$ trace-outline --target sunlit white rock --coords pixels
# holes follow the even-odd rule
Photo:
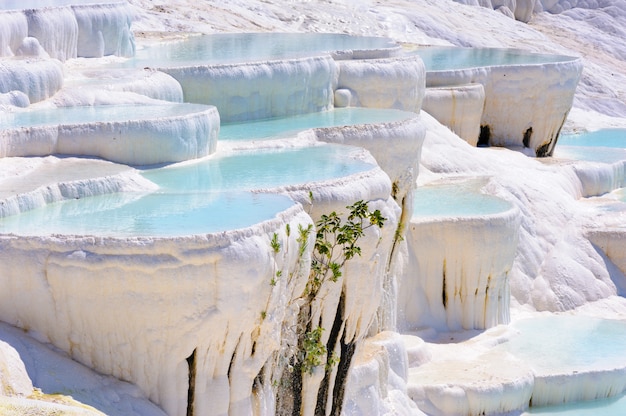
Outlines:
[[[475,146],[478,142],[480,131],[480,126],[485,100],[485,92],[482,84],[469,84],[471,85],[432,88],[427,88],[422,107],[422,109],[434,117],[442,124],[448,127],[471,145]]]
[[[0,93],[7,93],[17,91],[26,94],[31,103],[37,102],[49,98],[59,90],[63,84],[63,67],[59,61],[51,59],[25,58],[17,58],[13,59],[6,59],[0,60]]]
[[[159,68],[173,77],[181,84],[186,102],[203,103],[214,105],[218,108],[222,122],[228,122],[286,116],[324,110],[332,108],[333,93],[337,75],[336,64],[330,56],[252,63],[215,65],[168,68]]]
[[[528,148],[532,154],[540,157],[551,155],[562,127],[571,107],[575,91],[582,69],[581,59],[565,58],[562,62],[509,66],[496,66],[445,71],[427,71],[426,87],[435,87],[475,83],[481,83],[485,89],[485,105],[481,125],[483,129],[480,140],[498,146]]]
[[[374,108],[392,108],[419,113],[424,95],[425,70],[423,63],[418,56],[383,59],[338,61],[339,68],[338,89],[345,89],[351,92],[350,105]]]

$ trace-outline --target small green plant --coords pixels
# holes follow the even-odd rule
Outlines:
[[[267,316],[267,312],[265,311],[261,311],[261,320],[265,320]]]
[[[342,276],[342,269],[346,261],[361,255],[361,248],[356,243],[365,233],[368,228],[376,226],[382,228],[386,220],[378,209],[370,213],[367,202],[359,201],[345,208],[350,209],[346,222],[334,211],[327,215],[322,215],[316,225],[317,229],[315,245],[311,265],[311,272],[307,289],[308,293],[314,297],[323,283],[328,279],[335,282]]]
[[[272,238],[270,242],[270,244],[274,252],[277,253],[280,251],[281,247],[281,245],[279,241],[278,240],[278,234],[276,233],[274,233]]]
[[[327,352],[326,346],[321,342],[323,328],[319,326],[304,334],[303,351],[304,356],[302,361],[301,368],[302,372],[305,373],[312,374],[315,367],[319,366],[323,363],[323,359]]]

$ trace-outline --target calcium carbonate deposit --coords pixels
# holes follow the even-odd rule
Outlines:
[[[171,416],[325,415],[340,416],[624,414],[626,385],[626,72],[626,1],[620,0],[401,0],[390,2],[343,0],[316,1],[210,0],[8,0],[0,3],[0,414]]]

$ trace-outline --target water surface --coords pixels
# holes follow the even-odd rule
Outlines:
[[[220,132],[220,140],[261,140],[288,136],[307,129],[315,128],[345,126],[363,124],[384,123],[404,120],[416,117],[416,113],[390,109],[375,109],[356,107],[351,107],[294,116],[269,119],[247,122],[222,124]]]
[[[524,361],[541,374],[552,373],[558,374],[578,371],[601,370],[626,367],[626,321],[604,319],[581,316],[556,315],[519,320],[510,325],[521,333],[501,346]]]
[[[515,49],[495,48],[470,48],[448,47],[426,47],[417,49],[413,52],[421,57],[424,62],[427,71],[435,71],[464,69],[478,67],[510,65],[538,64],[559,62],[572,60],[577,58],[557,55],[538,54]]]
[[[415,191],[414,197],[413,218],[432,217],[453,217],[487,215],[494,214],[506,211],[512,207],[510,203],[494,196],[481,193],[480,188],[485,181],[479,180],[464,180],[451,183],[430,184],[419,186]]]
[[[193,36],[181,41],[164,42],[136,49],[135,57],[129,60],[127,64],[136,67],[154,66],[161,67],[173,67],[195,65],[248,62],[252,61],[284,59],[357,50],[390,49],[398,47],[395,43],[387,38],[323,33],[230,33]]]

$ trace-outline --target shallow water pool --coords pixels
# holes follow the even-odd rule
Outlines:
[[[481,193],[480,189],[485,182],[481,180],[464,180],[451,183],[430,184],[419,186],[414,192],[413,218],[432,217],[447,217],[474,216],[495,214],[511,209],[512,205],[508,202],[494,196]]]
[[[405,120],[416,117],[416,113],[390,109],[376,109],[356,107],[343,108],[288,117],[277,118],[241,123],[222,124],[220,132],[220,141],[239,140],[261,140],[288,136],[307,129],[314,128],[345,126],[362,124],[383,123]]]
[[[398,46],[387,38],[324,33],[225,33],[190,37],[181,41],[163,42],[138,49],[134,57],[128,61],[127,65],[138,67],[152,66],[165,67],[172,67],[207,64],[236,63],[264,60],[286,59],[337,52],[394,49]]]
[[[521,333],[501,346],[509,352],[526,362],[536,371],[542,374],[551,373],[557,374],[595,370],[601,370],[626,367],[626,321],[603,319],[581,316],[556,315],[519,320],[510,325]]]
[[[554,157],[586,161],[606,163],[615,163],[626,159],[626,129],[603,129],[598,131],[575,134],[562,134],[554,151]]]
[[[494,48],[469,48],[447,47],[427,47],[417,49],[411,52],[420,56],[424,62],[427,71],[437,71],[463,69],[478,67],[509,65],[537,64],[570,61],[576,58],[566,56],[542,54],[533,53],[526,51],[516,49]]]

